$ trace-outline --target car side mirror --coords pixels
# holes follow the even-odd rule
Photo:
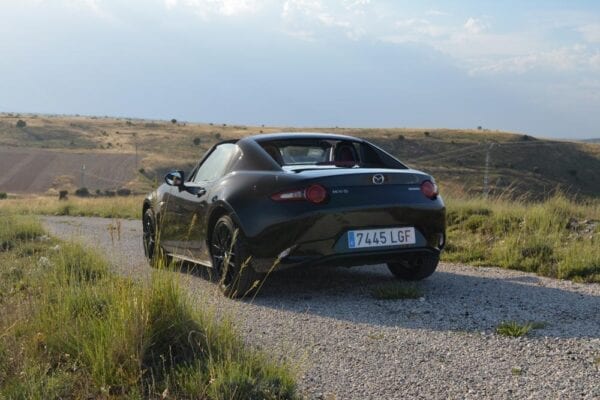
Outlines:
[[[177,171],[172,171],[168,173],[165,177],[165,181],[169,186],[173,186],[180,187],[183,185],[184,181],[184,173],[183,171],[175,170]]]

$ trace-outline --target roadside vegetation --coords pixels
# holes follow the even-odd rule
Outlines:
[[[71,196],[66,200],[59,200],[58,197],[40,196],[34,197],[12,198],[0,202],[0,215],[43,215],[66,216],[83,216],[113,218],[118,218],[141,219],[141,213],[143,196],[92,197],[83,197]]]
[[[20,398],[35,399],[60,398],[265,399],[297,399],[294,377],[289,367],[245,345],[236,333],[231,323],[222,319],[218,320],[209,312],[192,308],[170,273],[158,269],[149,283],[135,282],[112,274],[105,260],[101,256],[72,243],[60,242],[46,236],[39,223],[31,216],[3,216],[0,221],[0,398]]]
[[[530,272],[549,277],[587,282],[600,282],[600,200],[575,202],[561,195],[557,195],[545,201],[531,203],[518,201],[474,199],[468,200],[451,198],[446,200],[448,208],[447,213],[448,233],[447,244],[443,257],[444,261],[465,263],[478,266],[496,266]]]
[[[545,201],[533,202],[495,198],[469,198],[465,195],[446,198],[448,243],[442,257],[445,262],[460,262],[478,266],[494,266],[536,273],[543,276],[587,282],[600,282],[600,200],[573,201],[559,194]],[[8,199],[0,202],[0,215],[27,214],[107,217],[141,219],[142,196],[83,198],[73,197],[61,202],[57,198],[43,197],[20,199]]]

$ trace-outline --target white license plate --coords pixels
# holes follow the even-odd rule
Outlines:
[[[352,249],[357,248],[364,248],[390,246],[395,246],[415,244],[416,240],[415,231],[414,227],[404,227],[400,228],[390,228],[348,231],[348,247]]]

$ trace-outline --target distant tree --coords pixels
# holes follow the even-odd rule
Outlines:
[[[75,191],[75,195],[79,197],[89,197],[90,193],[88,189],[84,187],[80,188],[79,188]]]
[[[7,199],[8,196],[7,193],[3,192],[0,192],[0,200]]]
[[[102,195],[102,191],[100,189],[96,189],[96,190],[95,192],[96,196],[100,196]]]
[[[424,134],[427,138],[428,137],[430,136],[430,132],[426,131],[425,130]]]
[[[177,121],[174,117],[172,120],[171,118],[171,123],[174,124],[178,123],[177,122]]]
[[[397,137],[397,141],[398,140],[400,141],[405,140],[405,136],[401,134],[400,133]]]
[[[21,128],[25,128],[27,125],[25,121],[20,119],[19,119],[16,124],[16,127]]]
[[[139,168],[138,172],[143,175],[144,173],[145,175],[145,169],[143,168]]]
[[[217,140],[221,140],[221,133],[217,132],[216,133],[215,131],[214,136]]]
[[[105,190],[105,192],[104,192],[107,197],[114,197],[116,194],[116,192],[111,190]]]
[[[482,131],[481,130],[483,129],[482,126],[478,126],[477,129],[478,130]]]
[[[201,141],[201,138],[199,137],[197,137],[193,139],[193,144],[197,146],[200,145]]]
[[[117,195],[120,196],[127,196],[131,195],[131,190],[127,188],[121,188],[117,190]]]
[[[68,200],[68,191],[66,190],[63,190],[59,191],[59,200]]]

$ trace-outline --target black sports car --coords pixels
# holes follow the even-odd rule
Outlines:
[[[166,182],[148,196],[143,203],[144,249],[151,262],[160,254],[177,259],[210,266],[219,278],[222,290],[228,297],[243,296],[255,290],[263,275],[273,270],[310,265],[345,266],[386,263],[391,272],[400,279],[415,280],[426,278],[434,272],[445,243],[445,206],[431,175],[409,168],[388,153],[367,141],[348,136],[316,133],[282,133],[258,135],[219,143],[210,149],[187,177],[183,171],[173,171],[165,177]]]

